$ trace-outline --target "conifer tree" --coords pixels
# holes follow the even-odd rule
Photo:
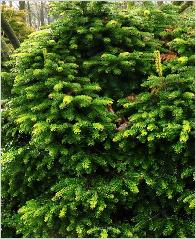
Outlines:
[[[167,41],[164,47],[167,52],[161,54],[158,49],[154,53],[156,71],[142,84],[143,92],[135,96],[134,101],[127,98],[119,100],[119,104],[121,104],[124,109],[123,113],[129,115],[126,129],[117,133],[113,140],[119,143],[119,147],[126,152],[135,150],[145,148],[145,156],[135,163],[138,173],[143,175],[145,195],[142,195],[140,209],[141,214],[137,212],[134,220],[138,223],[135,229],[140,237],[149,236],[162,237],[166,236],[173,237],[190,237],[194,235],[194,144],[194,100],[195,98],[194,87],[194,20],[193,11],[189,12],[176,18],[176,23],[163,31],[159,33],[159,38]],[[152,201],[153,194],[157,201]]]
[[[194,104],[193,73],[194,45],[193,21],[185,15],[183,21],[179,16],[177,6],[161,4],[159,11],[152,4],[148,4],[121,11],[114,4],[101,2],[62,3],[55,4],[54,13],[61,12],[61,18],[47,29],[31,34],[28,40],[24,42],[11,58],[12,72],[4,73],[5,77],[14,79],[11,98],[6,105],[4,112],[3,133],[2,187],[3,201],[3,236],[38,237],[99,237],[103,238],[110,237],[194,237],[194,193],[193,174],[194,170],[193,153]]]

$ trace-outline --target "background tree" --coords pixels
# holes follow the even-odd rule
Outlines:
[[[20,46],[20,42],[13,30],[11,26],[8,22],[4,16],[4,14],[2,14],[1,17],[2,28],[8,38],[12,45],[15,49],[19,47]]]
[[[32,27],[32,14],[30,4],[31,3],[27,2],[28,16],[28,22],[31,27]]]
[[[42,26],[47,24],[52,21],[53,21],[53,18],[48,16],[49,4],[49,2],[47,1],[34,1],[36,2],[30,1],[4,1],[3,6],[9,7],[13,7],[16,11],[19,10],[20,10],[21,14],[23,14],[24,21],[26,21],[28,25],[36,29],[38,29]],[[48,19],[49,17],[49,21]]]
[[[9,62],[7,62],[11,54],[14,50],[15,49],[19,47],[21,42],[23,42],[34,29],[28,26],[25,20],[25,11],[23,10],[21,11],[14,7],[9,7],[7,3],[2,6],[2,10],[1,19],[2,29],[1,33],[2,37],[1,41],[2,43],[2,54],[1,52],[2,58],[1,64],[2,70],[10,71],[9,70]],[[10,91],[10,87],[12,83],[12,79],[7,80],[2,77],[2,98],[5,99],[5,98],[10,97],[11,93]]]
[[[25,1],[19,1],[19,10],[25,10],[26,5]]]
[[[44,4],[41,0],[40,13],[40,22],[41,26],[44,25]]]

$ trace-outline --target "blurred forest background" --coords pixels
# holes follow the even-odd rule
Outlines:
[[[2,25],[1,33],[2,63],[9,58],[10,53],[15,49],[19,47],[20,43],[24,41],[28,36],[31,33],[44,27],[44,25],[48,24],[55,20],[53,15],[53,17],[49,15],[49,1],[2,1],[1,8],[1,21]]]

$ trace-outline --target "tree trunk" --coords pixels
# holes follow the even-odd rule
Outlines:
[[[9,1],[9,7],[12,7],[12,1]]]
[[[159,1],[157,2],[160,7],[163,3],[163,1]]]
[[[11,43],[15,49],[19,47],[20,46],[20,42],[16,35],[15,34],[11,26],[5,18],[2,12],[1,17],[1,25],[3,30]]]
[[[31,10],[29,1],[27,1],[28,17],[29,24],[32,28],[32,21]]]
[[[38,2],[33,3],[35,4],[34,7],[35,5],[34,18],[34,27],[37,29],[35,30],[39,29],[40,25],[40,9],[37,3]]]
[[[9,48],[3,38],[1,38],[1,49],[2,47],[1,52],[2,56],[2,60],[5,61],[9,60],[10,51]]]
[[[19,1],[19,10],[25,10],[25,1]]]
[[[193,2],[191,1],[187,1],[189,2],[184,2],[181,6],[179,12],[181,13],[186,10],[189,6],[193,5]]]
[[[41,0],[40,14],[40,23],[42,27],[44,24],[44,4]]]
[[[21,11],[25,11],[26,6],[25,1],[19,1],[19,10]],[[26,23],[26,16],[23,16],[23,19]]]
[[[173,6],[174,5],[178,5],[178,6],[183,4],[185,2],[183,1],[172,1]]]
[[[52,16],[47,16],[48,23],[49,25],[52,21],[53,23],[53,19]]]

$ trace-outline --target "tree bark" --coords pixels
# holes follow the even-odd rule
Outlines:
[[[183,4],[185,2],[183,1],[172,1],[173,6],[174,5],[178,5],[178,6]]]
[[[19,1],[19,10],[25,10],[25,1]]]
[[[1,25],[3,30],[11,43],[15,49],[19,47],[20,46],[20,42],[16,35],[15,34],[11,26],[5,18],[3,12],[1,15]]]
[[[32,21],[31,10],[29,0],[27,3],[28,14],[28,18],[29,24],[32,28]]]
[[[5,61],[9,60],[10,51],[9,48],[3,38],[2,36],[1,41],[1,45],[2,51],[1,52],[2,56],[2,60]]]
[[[43,26],[45,22],[44,21],[44,4],[41,0],[40,13],[40,22],[41,26]]]
[[[189,2],[184,2],[181,6],[179,12],[181,13],[185,11],[189,6],[193,5],[193,2],[191,1],[187,1]]]
[[[47,16],[48,23],[49,25],[52,21],[53,23],[53,19],[52,16]]]
[[[25,1],[19,1],[19,10],[24,11],[25,11],[26,7]],[[23,20],[26,21],[26,16],[25,17],[24,15]]]
[[[158,5],[161,6],[163,3],[163,1],[158,1]]]

